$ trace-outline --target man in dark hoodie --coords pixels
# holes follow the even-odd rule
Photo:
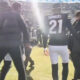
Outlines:
[[[79,72],[80,66],[80,41],[79,43],[80,38],[78,41],[73,35],[71,35],[69,41],[69,48],[71,51],[71,56],[73,63],[75,69],[74,78],[73,80],[80,80],[80,70]],[[76,21],[74,22],[73,26],[77,33],[77,36],[80,36],[80,12],[77,12],[75,16],[76,17]]]
[[[22,43],[25,43],[23,44],[27,47],[29,43],[29,35],[27,31],[26,27],[22,19],[21,20],[21,16],[15,11],[11,10],[11,9],[6,2],[1,2],[0,5],[0,63],[8,52],[9,53],[13,60],[15,66],[18,72],[19,76],[18,75],[18,80],[26,80],[26,76],[25,72],[24,65],[22,58],[22,53],[21,55],[22,50],[21,47]],[[22,35],[23,33],[23,37],[24,41],[22,42]],[[1,78],[0,76],[0,80],[2,80]]]

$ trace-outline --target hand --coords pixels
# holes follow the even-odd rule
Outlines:
[[[44,54],[47,56],[49,56],[49,52],[47,48],[44,49]]]

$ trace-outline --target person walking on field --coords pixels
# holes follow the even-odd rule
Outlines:
[[[0,5],[0,63],[8,52],[11,57],[12,57],[13,61],[18,73],[18,80],[26,80],[26,76],[24,64],[22,58],[22,51],[21,47],[22,43],[25,43],[24,44],[26,47],[29,46],[29,35],[27,31],[26,27],[20,15],[21,14],[19,14],[15,11],[14,11],[10,8],[6,2],[1,2]],[[22,41],[22,33],[23,35],[23,42]],[[1,80],[2,80],[1,77],[2,78],[0,74],[0,79]]]

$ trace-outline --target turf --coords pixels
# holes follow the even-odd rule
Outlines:
[[[32,51],[32,52],[31,56],[35,63],[35,64],[34,68],[35,66],[34,70],[30,73],[30,76],[28,74],[28,78],[29,77],[31,76],[33,78],[31,79],[30,78],[27,80],[48,80],[52,80],[51,71],[51,66],[50,57],[49,56],[45,56],[43,53],[43,48],[35,47],[34,47]],[[11,68],[7,75],[5,80],[18,80],[18,75],[15,68],[14,67],[13,63],[11,67]],[[74,68],[72,63],[70,60],[69,65],[69,71],[68,80],[72,80],[72,79],[74,75],[73,76],[74,72]],[[61,80],[62,76],[61,77],[62,66],[61,62],[62,62],[60,58],[59,59],[59,80]]]

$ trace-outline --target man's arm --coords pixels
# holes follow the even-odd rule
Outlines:
[[[46,48],[48,43],[47,44],[48,40],[48,36],[47,35],[43,35],[43,47]]]
[[[46,16],[43,18],[44,20],[43,19],[44,23],[43,34],[43,42],[44,48],[46,48],[48,43],[48,39],[49,31],[49,26],[48,21],[49,23],[47,16]]]
[[[49,54],[47,47],[48,41],[48,35],[43,35],[43,41],[44,53],[47,57]]]
[[[29,34],[27,30],[27,28],[20,15],[18,15],[18,19],[19,25],[20,28],[23,33],[23,38],[24,44],[27,43],[29,43]]]

